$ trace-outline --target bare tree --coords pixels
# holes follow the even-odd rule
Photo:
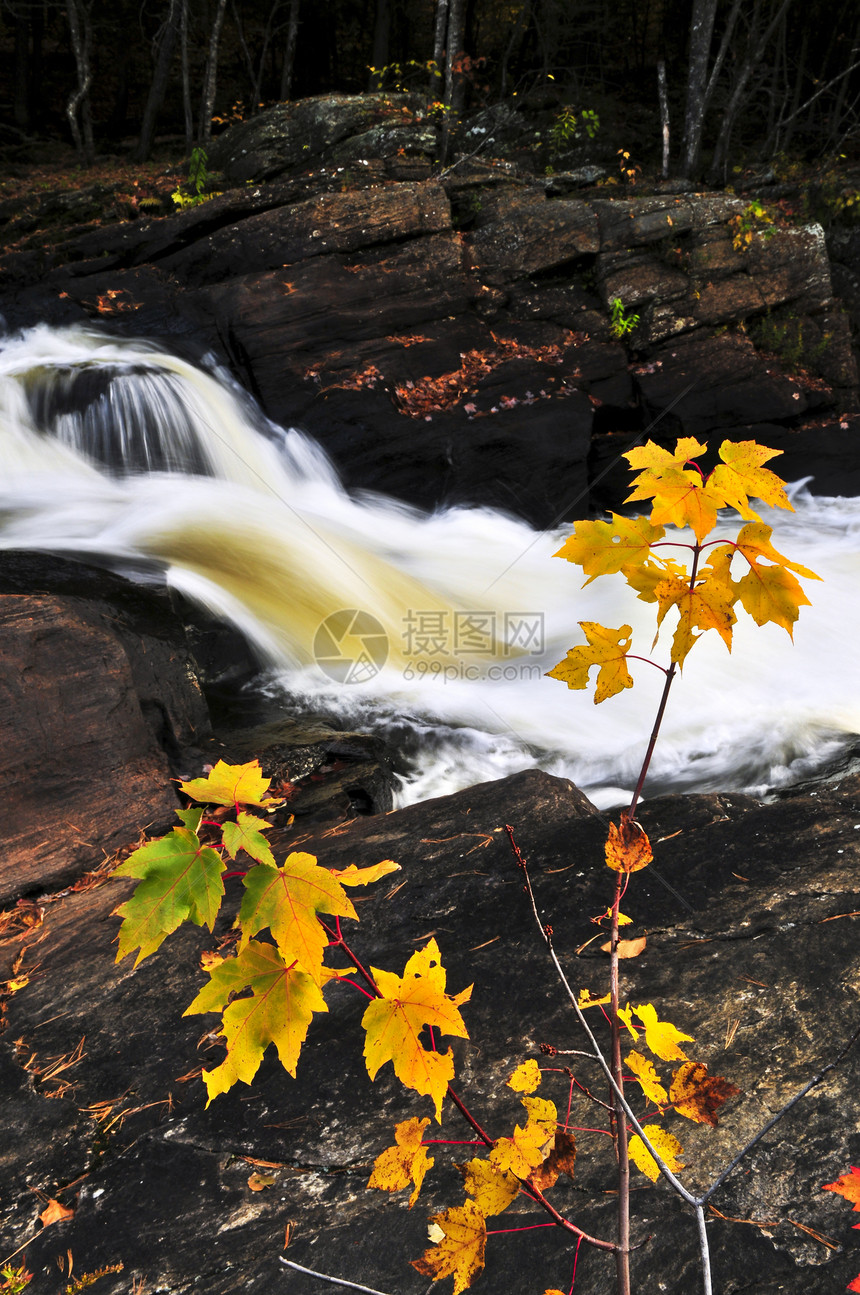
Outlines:
[[[83,166],[91,166],[95,159],[95,154],[89,93],[92,81],[91,53],[92,49],[91,0],[65,0],[78,83],[66,103],[66,113],[79,161]]]
[[[681,174],[690,177],[699,165],[705,115],[723,67],[741,6],[741,0],[734,0],[728,16],[716,57],[709,73],[710,54],[718,0],[694,0],[691,20],[685,125],[682,143]]]
[[[185,148],[186,156],[190,156],[193,146],[193,115],[191,101],[190,79],[188,53],[188,0],[181,0],[181,17],[180,24],[181,46],[181,66],[183,109],[185,132]]]
[[[290,0],[290,7],[287,30],[287,38],[282,66],[279,99],[284,102],[290,98],[298,35],[299,23],[300,0]]]
[[[232,7],[234,20],[244,61],[250,84],[250,111],[252,115],[259,110],[262,83],[267,55],[274,31],[274,20],[281,7],[282,0],[272,0],[264,27],[259,47],[259,53],[255,64],[245,34],[241,18],[235,0],[233,0]]]
[[[214,109],[216,90],[218,54],[220,40],[227,0],[217,0],[217,3],[204,75],[204,82],[198,131],[198,143],[205,147],[210,143],[212,131],[212,117]]]
[[[138,147],[135,155],[137,161],[142,162],[148,158],[151,152],[157,118],[164,99],[177,38],[183,20],[184,0],[169,0],[165,18],[157,34],[155,43],[157,50],[152,81],[144,110]]]
[[[445,110],[442,134],[441,157],[443,162],[447,161],[450,144],[451,128],[455,125],[463,104],[464,89],[462,72],[458,69],[458,58],[462,55],[465,20],[464,0],[448,0],[448,7],[445,58],[445,79],[444,94]]]

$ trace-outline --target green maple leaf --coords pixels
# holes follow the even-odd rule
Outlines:
[[[222,839],[230,858],[235,860],[237,854],[241,849],[258,863],[274,868],[276,863],[268,843],[261,833],[271,828],[272,824],[265,822],[255,815],[240,811],[235,822],[225,822],[222,826]]]
[[[222,877],[225,865],[217,851],[201,843],[196,833],[183,826],[174,829],[166,836],[147,843],[134,852],[113,875],[139,878],[140,882],[131,898],[116,910],[123,920],[118,939],[117,963],[139,946],[139,952],[134,966],[157,949],[166,937],[185,920],[212,928],[224,893]]]
[[[282,868],[261,867],[253,869],[244,879],[245,891],[238,920],[242,931],[240,949],[264,927],[268,927],[285,961],[298,963],[319,982],[323,954],[329,940],[316,915],[321,912],[358,919],[355,909],[343,888],[330,871],[319,866],[313,855],[297,852],[289,855]]]
[[[298,1058],[314,1013],[328,1010],[319,987],[312,977],[295,964],[288,965],[273,945],[253,940],[234,958],[229,958],[215,968],[210,979],[183,1014],[188,1015],[223,1010],[222,1031],[227,1047],[226,1059],[213,1070],[202,1072],[208,1093],[208,1104],[217,1096],[227,1091],[238,1081],[251,1084],[267,1047],[274,1042],[284,1068],[294,1077]],[[251,996],[239,998],[225,1006],[232,994],[252,990]]]

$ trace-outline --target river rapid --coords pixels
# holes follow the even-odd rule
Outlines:
[[[582,637],[578,621],[634,626],[634,650],[647,656],[654,633],[654,608],[635,599],[620,577],[603,578],[583,589],[580,569],[552,557],[570,528],[541,533],[502,513],[461,507],[425,514],[379,495],[347,495],[321,448],[297,431],[275,428],[228,375],[211,364],[195,365],[142,340],[119,339],[81,328],[55,330],[42,326],[0,343],[0,547],[40,549],[108,562],[119,570],[162,569],[169,584],[237,625],[260,652],[259,687],[276,707],[320,712],[395,740],[412,765],[399,796],[404,804],[535,766],[570,778],[602,808],[620,801],[636,780],[664,678],[646,663],[635,668],[635,687],[595,708],[591,692],[572,692],[544,675]],[[673,690],[645,794],[668,790],[743,790],[762,795],[808,777],[840,758],[860,731],[860,499],[815,497],[795,482],[793,513],[761,509],[778,550],[823,577],[804,584],[813,606],[803,608],[793,639],[772,624],[759,629],[741,610],[731,655],[715,633],[698,642]],[[665,662],[671,624],[654,654]]]

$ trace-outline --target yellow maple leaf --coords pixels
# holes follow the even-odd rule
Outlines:
[[[580,989],[578,997],[578,1006],[583,1009],[607,1003],[611,1001],[611,994],[608,993],[601,997],[594,997],[589,989]]]
[[[693,1037],[682,1033],[671,1023],[659,1021],[656,1010],[650,1003],[631,1009],[639,1018],[645,1030],[646,1044],[653,1053],[665,1061],[676,1060],[686,1061],[687,1057],[677,1044],[683,1041],[693,1041]]]
[[[367,1186],[392,1192],[401,1190],[413,1182],[414,1188],[409,1200],[409,1209],[413,1206],[420,1192],[424,1177],[436,1161],[428,1155],[422,1143],[424,1131],[430,1123],[429,1116],[422,1119],[412,1118],[395,1126],[395,1145],[387,1148],[375,1158],[374,1167]]]
[[[517,1092],[532,1093],[541,1083],[541,1072],[536,1060],[528,1059],[519,1065],[505,1083]]]
[[[669,1098],[665,1089],[662,1085],[652,1062],[633,1049],[625,1059],[625,1063],[638,1080],[646,1097],[657,1105],[661,1113],[669,1103]]]
[[[718,1076],[709,1076],[707,1065],[697,1062],[687,1062],[675,1072],[669,1091],[670,1101],[678,1113],[696,1122],[703,1123],[716,1127],[718,1123],[717,1111],[729,1098],[737,1095],[741,1092],[734,1084]]]
[[[518,1195],[521,1188],[520,1180],[512,1173],[499,1167],[487,1160],[475,1158],[458,1168],[464,1177],[464,1184],[467,1194],[473,1197],[476,1206],[485,1217],[503,1212]]]
[[[180,783],[181,790],[193,799],[207,803],[233,806],[241,804],[254,805],[262,808],[274,806],[283,803],[282,798],[273,798],[264,796],[272,780],[263,777],[258,759],[243,765],[229,765],[220,759],[207,776]]]
[[[626,453],[626,457],[634,469],[641,469],[634,481],[634,488],[625,502],[653,498],[650,521],[655,527],[670,524],[681,527],[689,525],[693,530],[699,543],[713,529],[717,519],[718,498],[696,467],[688,468],[683,466],[706,451],[707,446],[690,437],[680,439],[673,454],[650,441]]]
[[[364,1055],[371,1080],[386,1061],[391,1060],[396,1074],[405,1086],[431,1098],[436,1108],[436,1118],[441,1122],[441,1104],[454,1071],[452,1050],[442,1053],[425,1049],[418,1038],[425,1025],[433,1026],[440,1033],[466,1038],[468,1034],[458,1007],[471,996],[471,986],[456,996],[445,994],[446,976],[435,939],[431,939],[424,949],[414,953],[407,962],[403,976],[372,968],[374,979],[381,996],[369,1003],[362,1019],[362,1025],[366,1032]]]
[[[628,518],[612,513],[612,521],[577,521],[573,532],[554,556],[563,558],[581,567],[588,578],[586,585],[601,575],[618,573],[629,565],[640,567],[647,557],[651,545],[663,537],[665,533],[663,526],[655,526],[645,517]]]
[[[650,559],[638,567],[631,566],[624,569],[624,575],[628,584],[636,593],[640,601],[651,603],[657,601],[655,590],[663,581],[674,577],[680,580],[688,577],[687,569],[681,564],[671,559]]]
[[[630,1007],[622,1008],[619,1006],[617,1013],[618,1018],[636,1041],[639,1037],[639,1032],[633,1023],[633,1011]]]
[[[751,523],[742,528],[737,540],[737,549],[749,562],[751,570],[737,583],[738,593],[743,607],[760,626],[770,621],[781,626],[793,637],[793,625],[798,618],[800,606],[811,604],[792,572],[816,580],[821,578],[807,568],[789,561],[770,544],[772,529],[762,523]],[[774,565],[761,565],[762,558]]]
[[[431,1223],[444,1233],[443,1239],[425,1252],[421,1259],[411,1262],[417,1271],[435,1281],[448,1276],[454,1278],[453,1295],[459,1295],[471,1285],[483,1268],[486,1242],[486,1230],[485,1217],[473,1202],[468,1201],[464,1205],[450,1208],[439,1214],[431,1216]]]
[[[490,1162],[500,1171],[507,1171],[524,1180],[528,1178],[532,1170],[542,1163],[547,1154],[552,1138],[540,1124],[528,1122],[525,1126],[515,1125],[512,1137],[502,1137],[496,1140],[490,1153]]]
[[[759,516],[749,505],[749,496],[755,497],[772,506],[793,511],[793,507],[784,490],[784,482],[779,476],[761,465],[783,452],[765,447],[753,441],[735,442],[725,441],[718,452],[722,462],[715,468],[709,479],[709,486],[719,502],[719,506],[731,506],[745,519],[755,519]]]
[[[243,879],[245,889],[238,920],[242,933],[239,945],[240,952],[252,937],[268,926],[286,963],[296,962],[319,983],[324,952],[329,940],[317,917],[319,912],[358,919],[351,901],[331,871],[319,866],[314,855],[295,851],[290,854],[281,868],[258,867],[251,870]]]
[[[682,1146],[673,1135],[667,1132],[660,1125],[650,1124],[644,1126],[643,1130],[658,1153],[671,1171],[675,1173],[684,1168],[684,1164],[677,1159],[682,1152]],[[660,1173],[657,1163],[639,1135],[633,1135],[628,1144],[629,1159],[652,1181],[656,1181]]]
[[[294,1077],[297,1061],[314,1012],[326,1012],[328,1008],[314,979],[299,967],[286,964],[274,945],[251,940],[236,957],[227,959],[212,970],[210,979],[183,1014],[188,1015],[223,1010],[222,1032],[227,1048],[226,1059],[212,1071],[202,1071],[210,1102],[239,1080],[250,1085],[258,1069],[267,1046],[274,1041],[284,1068]],[[252,990],[251,996],[229,1001],[232,995]]]
[[[580,646],[568,650],[567,657],[548,672],[549,677],[559,679],[572,689],[587,689],[589,670],[595,665],[599,666],[594,702],[596,704],[634,685],[626,663],[626,657],[631,645],[632,628],[627,624],[614,631],[594,622],[579,622],[588,641],[588,646]]]
[[[673,639],[671,658],[682,667],[686,657],[699,636],[693,631],[715,629],[731,650],[732,628],[737,619],[732,605],[736,595],[731,585],[726,583],[728,564],[719,554],[713,563],[702,569],[701,577],[691,589],[688,580],[672,577],[657,585],[654,592],[659,605],[658,628],[670,608],[677,607],[679,620]]]

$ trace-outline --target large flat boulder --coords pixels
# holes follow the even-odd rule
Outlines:
[[[316,1017],[293,1081],[268,1054],[251,1089],[239,1085],[207,1108],[198,1070],[220,1059],[213,1018],[180,1015],[202,983],[199,955],[226,935],[242,886],[233,878],[215,935],[184,928],[137,968],[113,962],[114,908],[131,887],[119,881],[45,906],[40,924],[0,948],[40,972],[9,998],[0,1052],[10,1080],[2,1096],[4,1122],[28,1119],[34,1136],[8,1139],[4,1154],[4,1254],[26,1241],[27,1263],[40,1283],[55,1280],[57,1260],[72,1249],[76,1272],[124,1264],[99,1279],[106,1295],[126,1295],[133,1280],[173,1294],[281,1288],[312,1295],[320,1283],[279,1265],[287,1225],[291,1239],[285,1256],[320,1272],[400,1295],[426,1293],[428,1283],[408,1264],[427,1248],[426,1216],[463,1200],[462,1181],[449,1162],[476,1154],[466,1146],[430,1148],[436,1161],[415,1207],[364,1189],[371,1165],[399,1120],[430,1113],[430,1104],[401,1090],[386,1065],[372,1085],[361,1061],[361,996],[344,986],[331,993],[329,1013]],[[649,941],[643,955],[623,967],[623,1000],[648,1003],[694,1039],[687,1052],[742,1089],[713,1129],[674,1117],[688,1186],[702,1189],[791,1095],[838,1054],[856,1024],[858,883],[860,779],[853,777],[766,806],[746,796],[666,797],[642,808],[642,818],[657,845],[655,867],[634,877],[624,907]],[[275,842],[276,855],[301,848],[332,868],[395,857],[403,867],[363,900],[347,937],[364,962],[400,973],[411,950],[436,937],[453,993],[474,982],[472,999],[462,1007],[471,1038],[456,1042],[457,1090],[493,1137],[509,1132],[521,1109],[503,1081],[526,1055],[548,1068],[542,1090],[565,1109],[570,1086],[563,1065],[600,1096],[604,1086],[578,1054],[547,1058],[538,1047],[581,1048],[577,1026],[540,939],[503,826],[511,821],[532,874],[541,920],[551,922],[560,959],[575,988],[603,986],[607,969],[591,919],[605,909],[610,877],[601,857],[606,823],[567,781],[530,771],[407,809],[329,828],[297,824]],[[856,1047],[824,1083],[780,1122],[727,1180],[707,1218],[716,1288],[726,1292],[795,1290],[826,1295],[856,1277],[860,1261],[846,1203],[820,1189],[854,1163],[860,1052]],[[635,1174],[633,1199],[635,1288],[694,1292],[700,1287],[695,1223],[669,1191]],[[523,1295],[569,1284],[574,1246],[549,1228],[489,1237],[486,1270],[473,1289]],[[603,1115],[579,1094],[571,1109],[579,1151],[574,1182],[552,1193],[578,1224],[601,1237],[613,1235],[613,1175],[602,1137],[589,1133]],[[585,1246],[579,1252],[577,1291],[605,1295],[613,1281],[611,1260]],[[40,1230],[34,1188],[76,1210],[73,1217]],[[449,1105],[426,1135],[462,1141],[472,1133]],[[544,1221],[524,1200],[491,1227],[505,1229]],[[72,1056],[85,1035],[79,1059],[51,1080],[47,1059]]]

